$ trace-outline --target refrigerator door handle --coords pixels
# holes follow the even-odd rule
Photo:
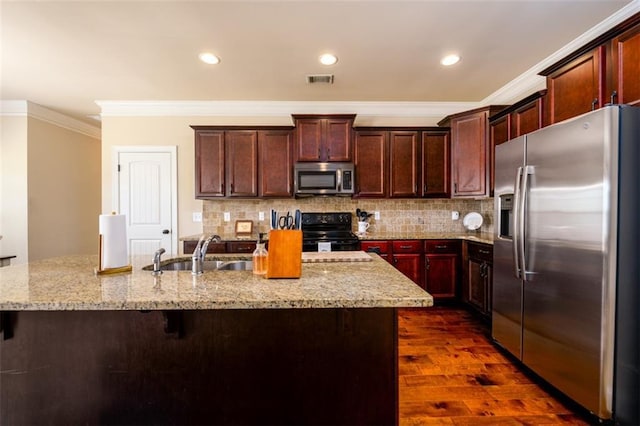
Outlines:
[[[521,184],[523,169],[523,167],[518,167],[517,169],[514,187],[513,220],[514,218],[512,240],[513,262],[513,269],[515,277],[520,279],[521,277],[520,261],[519,256],[520,227],[521,218],[520,213]]]
[[[534,166],[525,166],[522,171],[522,175],[518,211],[519,216],[518,221],[519,228],[518,232],[519,236],[518,245],[519,266],[521,277],[524,281],[528,281],[528,275],[525,252],[525,244],[526,238],[525,234],[526,224],[526,216],[525,211],[527,204],[527,197],[529,185],[529,176],[534,174]]]

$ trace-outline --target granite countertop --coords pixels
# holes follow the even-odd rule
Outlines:
[[[433,239],[456,239],[479,242],[492,245],[494,237],[492,233],[471,232],[461,233],[438,233],[434,232],[416,233],[399,233],[395,232],[385,233],[379,233],[367,233],[364,235],[359,235],[359,237],[362,241],[369,240],[391,240],[414,239],[424,240]]]
[[[420,307],[433,305],[434,298],[377,255],[371,254],[372,261],[353,262],[303,263],[301,279],[267,279],[253,275],[251,271],[206,271],[203,275],[193,276],[190,271],[165,271],[160,277],[140,268],[152,263],[150,257],[136,257],[132,260],[133,272],[108,275],[95,275],[94,270],[98,263],[98,256],[84,255],[59,257],[0,268],[0,311],[113,310],[168,310],[322,308]],[[238,259],[246,256],[220,254],[207,256],[207,259]]]

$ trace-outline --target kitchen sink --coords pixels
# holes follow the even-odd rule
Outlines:
[[[226,271],[252,270],[252,260],[205,260],[203,263],[203,271],[213,270]],[[160,269],[163,271],[192,271],[192,260],[176,259],[174,260],[170,260],[162,263]],[[153,271],[153,265],[148,265],[142,268],[144,271]]]

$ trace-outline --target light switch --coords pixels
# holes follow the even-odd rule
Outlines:
[[[229,222],[230,220],[230,212],[224,212],[224,213],[223,217],[225,222]]]
[[[378,211],[374,211],[374,219],[376,220],[380,220],[380,212]]]
[[[452,210],[451,215],[452,220],[458,220],[459,218],[459,212],[457,211],[453,211]]]
[[[258,220],[260,221],[264,221],[265,218],[264,213],[263,211],[260,211],[258,215]]]
[[[192,217],[193,222],[202,222],[203,218],[202,217],[202,213],[200,212],[193,212]]]

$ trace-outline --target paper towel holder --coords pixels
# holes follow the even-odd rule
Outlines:
[[[102,263],[103,239],[103,235],[99,233],[99,263],[98,267],[93,270],[96,275],[117,274],[115,273],[132,272],[132,266],[128,265],[120,267],[110,268],[103,268]]]

